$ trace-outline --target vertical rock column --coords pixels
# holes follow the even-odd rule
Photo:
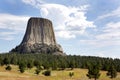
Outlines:
[[[55,37],[53,29],[52,22],[50,20],[42,18],[30,18],[28,22],[28,23],[25,35],[21,44],[27,43],[32,44],[38,43],[40,44],[44,44],[51,45],[49,44],[54,45],[56,44],[56,42]]]
[[[44,53],[60,55],[66,55],[63,52],[63,51],[60,45],[56,43],[56,41],[53,28],[52,23],[50,20],[42,18],[36,18],[32,17],[34,18],[30,18],[28,22],[26,31],[23,39],[21,43],[21,44],[11,51],[11,52],[26,53]]]

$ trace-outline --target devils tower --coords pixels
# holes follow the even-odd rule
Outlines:
[[[11,52],[24,53],[45,53],[49,54],[62,55],[66,55],[63,52],[62,48],[58,43],[57,45],[56,41],[53,28],[52,22],[50,20],[43,18],[39,18],[33,17],[29,19],[28,22],[26,31],[23,39],[20,45],[18,45],[15,49],[11,50]]]

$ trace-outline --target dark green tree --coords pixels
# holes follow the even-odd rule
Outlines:
[[[75,67],[75,61],[71,60],[73,61],[70,61],[69,66],[71,69],[72,71]]]
[[[19,64],[19,68],[21,73],[24,73],[26,68],[26,64],[23,62]]]
[[[34,65],[32,61],[30,63],[30,60],[27,64],[27,68],[31,68],[29,69],[33,68]]]
[[[50,64],[52,64],[51,68],[52,66],[52,70],[57,70],[58,66],[57,67],[57,63],[58,62],[54,61]]]
[[[9,60],[6,56],[3,61],[4,64],[7,65],[11,62]]]
[[[65,70],[67,67],[66,68],[67,64],[66,61],[63,60],[65,59],[61,60],[60,65],[61,70]]]
[[[89,65],[88,70],[87,78],[88,76],[90,79],[93,78],[96,80],[100,77],[100,68],[98,64],[91,64],[93,65]]]
[[[35,60],[33,63],[35,67],[36,66],[38,69],[41,65],[41,64],[39,60]]]
[[[51,64],[50,65],[49,61],[45,61],[43,65],[41,65],[45,68],[43,69],[48,69],[52,66],[50,66]]]
[[[17,59],[15,55],[13,58],[12,56],[10,63],[16,65],[17,65]]]
[[[113,63],[117,72],[120,72],[120,59],[105,58],[101,57],[88,56],[72,55],[63,56],[51,55],[51,53],[47,54],[29,54],[25,53],[27,54],[11,53],[3,53],[5,54],[0,54],[0,66],[11,64],[20,65],[21,62],[25,62],[25,66],[26,64],[28,68],[28,65],[30,68],[31,64],[32,63],[28,63],[31,62],[32,59],[34,66],[38,67],[43,66],[43,69],[48,69],[50,68],[56,70],[54,69],[58,69],[62,70],[61,69],[69,68],[73,69],[71,68],[83,68],[88,69],[88,63],[93,64],[93,63],[96,64],[102,64],[100,65],[101,67],[100,69],[105,71],[109,71],[108,70],[110,66],[112,62]],[[22,71],[25,69],[21,70]]]
[[[108,72],[107,71],[107,76],[110,76],[110,78],[116,78],[117,74],[117,72],[113,64],[111,67],[110,65]]]

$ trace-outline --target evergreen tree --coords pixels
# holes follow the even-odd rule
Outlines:
[[[110,66],[108,72],[107,71],[107,76],[110,76],[110,78],[116,78],[117,74],[117,72],[114,66],[112,66],[114,65]]]
[[[55,70],[56,69],[62,69],[64,70],[66,68],[72,68],[70,69],[77,68],[85,68],[89,69],[88,66],[89,62],[90,64],[92,63],[97,64],[101,64],[100,67],[101,65],[101,70],[109,71],[108,70],[110,66],[112,62],[113,63],[117,72],[120,72],[120,59],[104,58],[100,57],[86,56],[77,56],[73,55],[75,56],[70,55],[66,56],[59,56],[48,54],[23,54],[9,53],[11,54],[7,53],[5,54],[0,54],[0,64],[1,66],[5,64],[7,65],[10,64],[20,65],[21,62],[25,62],[25,66],[26,64],[28,68],[29,66],[29,68],[32,67],[31,62],[33,62],[34,66],[37,66],[35,67],[40,68],[41,65],[42,67],[43,65],[44,69],[48,69],[51,68]],[[21,71],[25,71],[23,70],[25,69],[21,70]]]
[[[14,55],[14,57],[12,57],[10,63],[16,65],[17,65],[17,59]]]
[[[89,65],[88,70],[88,74],[87,75],[90,79],[93,78],[96,80],[100,77],[100,72],[99,74],[100,68],[98,64],[91,64],[93,65]]]
[[[33,68],[33,65],[34,67],[32,60],[30,63],[30,60],[27,64],[27,68],[31,68],[29,69]]]
[[[67,65],[65,61],[63,60],[65,59],[61,60],[60,68],[63,70],[64,70],[68,67],[66,67]]]
[[[4,64],[7,65],[11,62],[9,60],[6,56],[3,61]]]
[[[69,66],[71,69],[72,71],[75,67],[75,61],[70,61]]]
[[[36,66],[38,69],[41,65],[41,64],[39,60],[35,60],[33,63],[35,67]]]
[[[19,64],[19,68],[21,73],[24,73],[25,72],[26,64],[23,62]]]
[[[52,61],[51,65],[52,63],[52,70],[57,70],[58,66],[56,61]]]

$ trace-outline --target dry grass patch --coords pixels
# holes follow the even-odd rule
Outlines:
[[[20,73],[18,67],[18,66],[11,65],[12,69],[11,71],[6,71],[5,68],[7,66],[0,66],[0,80],[89,80],[87,76],[86,75],[88,71],[87,69],[81,69],[67,70],[55,71],[51,71],[51,76],[45,76],[41,73],[45,71],[43,69],[38,76],[37,74],[36,76],[35,71],[36,68],[35,67],[31,69],[28,69],[24,72],[26,73]],[[101,71],[101,73],[100,71],[101,75],[99,79],[100,80],[111,80],[110,78],[106,76],[106,71]],[[72,77],[69,76],[69,72],[74,72],[74,76]],[[120,74],[119,72],[117,78],[113,79],[116,80],[120,80]]]

